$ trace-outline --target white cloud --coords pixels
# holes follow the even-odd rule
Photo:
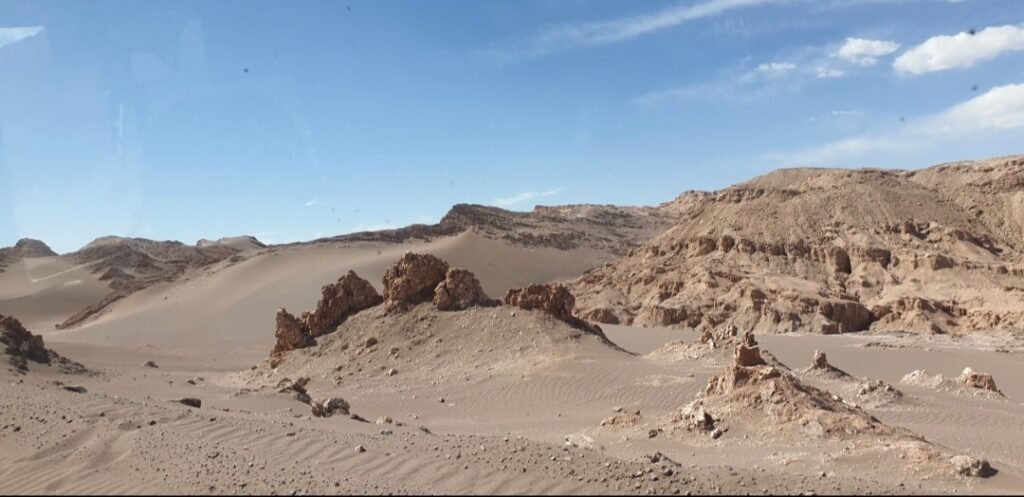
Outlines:
[[[879,58],[890,54],[899,49],[900,44],[895,42],[880,40],[873,40],[858,38],[847,38],[844,43],[836,53],[835,56],[852,63],[866,67],[876,64]]]
[[[815,70],[815,78],[820,79],[833,79],[841,77],[845,75],[844,71],[838,69],[825,67],[820,67]]]
[[[0,28],[0,48],[13,44],[41,33],[45,28],[42,26],[31,26],[27,27],[12,27]]]
[[[501,198],[496,198],[492,200],[491,204],[498,207],[505,207],[518,204],[537,198],[555,195],[561,192],[562,188],[553,189],[541,192],[526,192],[515,195],[511,197]]]
[[[768,77],[779,77],[797,68],[796,64],[785,62],[773,62],[771,63],[761,64],[754,69],[756,73],[765,75]]]
[[[1015,51],[1024,51],[1024,26],[1007,25],[996,27],[989,27],[975,34],[964,32],[951,36],[943,35],[930,38],[921,44],[906,51],[894,61],[893,66],[897,73],[915,75],[957,68],[966,68],[994,58],[1004,53]]]
[[[1000,130],[1016,128],[1024,126],[1024,84],[1013,84],[994,88],[983,94],[955,106],[925,124],[933,133],[955,134],[987,130]]]
[[[826,165],[847,158],[892,151],[912,151],[971,137],[983,132],[988,133],[1024,128],[1024,84],[1012,84],[994,88],[985,93],[935,114],[907,122],[903,128],[889,133],[854,137],[837,141],[794,154],[772,156],[788,165]]]

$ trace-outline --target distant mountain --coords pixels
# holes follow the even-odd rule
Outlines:
[[[11,247],[0,248],[0,272],[7,266],[24,258],[47,257],[58,255],[52,249],[43,242],[38,240],[28,238],[24,238],[17,241],[15,245]]]
[[[672,225],[671,213],[655,207],[623,207],[608,205],[594,205],[538,206],[531,212],[515,212],[489,206],[457,203],[437,224],[429,225],[418,224],[396,229],[354,233],[316,240],[311,243],[365,241],[400,242],[411,239],[427,240],[471,231],[489,238],[503,240],[516,245],[557,248],[561,249],[592,248],[620,255]]]

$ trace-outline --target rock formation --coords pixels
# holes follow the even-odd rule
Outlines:
[[[940,166],[918,171],[811,169],[780,170],[716,192],[688,192],[660,208],[677,216],[676,224],[616,262],[592,269],[572,284],[580,315],[599,322],[714,330],[730,326],[759,333],[791,332],[843,333],[868,330],[931,333],[963,333],[975,330],[1024,329],[1024,222],[1020,212],[1024,171],[1016,157]]]
[[[290,313],[285,308],[279,309],[276,317],[275,336],[276,342],[271,354],[271,364],[273,368],[281,361],[281,354],[293,350],[308,347],[315,345],[316,341],[310,334],[303,322]]]
[[[303,312],[301,317],[296,317],[283,308],[278,311],[276,319],[275,336],[276,342],[271,354],[272,368],[281,362],[283,352],[314,346],[318,337],[332,332],[351,315],[363,310],[380,304],[383,300],[369,282],[361,278],[354,271],[350,271],[334,283],[323,286],[321,290],[322,296],[314,310]]]
[[[51,364],[50,352],[45,347],[42,337],[31,333],[16,319],[12,317],[0,315],[0,342],[5,346],[5,353],[8,357],[11,364],[20,371],[28,371],[28,361],[44,364]]]
[[[524,288],[508,290],[502,301],[503,304],[528,310],[539,310],[582,330],[603,336],[601,329],[575,316],[573,312],[575,304],[575,298],[568,288],[563,285],[555,283],[548,284],[532,284]]]
[[[28,371],[29,362],[47,365],[56,365],[63,373],[87,373],[88,371],[83,365],[62,357],[54,351],[46,348],[42,337],[32,333],[25,328],[20,321],[10,316],[0,315],[0,343],[9,362],[17,372],[24,373]]]
[[[491,299],[486,295],[474,274],[468,270],[460,269],[449,269],[444,280],[437,284],[434,290],[433,304],[440,310],[463,310],[474,305],[486,305],[491,303]]]
[[[432,301],[434,297],[434,289],[445,279],[449,269],[448,263],[432,255],[407,252],[400,259],[387,269],[383,277],[383,295],[386,312],[405,310],[412,305],[422,302]]]
[[[314,338],[333,331],[339,325],[350,315],[381,303],[383,299],[368,281],[360,277],[354,271],[350,271],[335,283],[322,286],[322,296],[313,312],[304,312],[301,319],[309,334]]]

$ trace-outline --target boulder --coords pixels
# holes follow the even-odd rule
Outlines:
[[[966,367],[958,378],[965,385],[969,387],[985,390],[1000,394],[1003,394],[997,387],[991,374],[985,373],[980,373],[973,371],[970,367]]]
[[[322,296],[313,312],[303,313],[302,321],[311,337],[317,337],[333,331],[351,315],[363,310],[381,303],[383,299],[373,286],[366,280],[359,277],[354,271],[350,271],[335,282],[322,287]]]
[[[475,305],[488,304],[490,300],[483,290],[478,280],[472,272],[462,269],[448,269],[444,280],[437,284],[434,290],[433,304],[440,310],[446,311],[455,310],[463,310]]]
[[[987,478],[996,474],[996,470],[992,468],[989,462],[984,459],[980,459],[965,455],[958,455],[950,458],[950,464],[953,466],[954,474],[961,476],[976,477]]]
[[[349,415],[350,406],[348,402],[339,397],[330,397],[328,398],[315,400],[310,403],[312,410],[312,414],[317,417],[330,417],[336,414]]]
[[[445,280],[449,267],[446,262],[432,255],[407,252],[396,262],[386,270],[382,281],[384,289],[383,294],[386,312],[400,311],[418,303],[433,300],[434,291],[438,284]]]

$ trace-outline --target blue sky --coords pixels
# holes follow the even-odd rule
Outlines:
[[[439,219],[453,203],[471,202],[528,211],[536,204],[600,203],[655,205],[689,189],[717,189],[779,167],[799,165],[913,167],[1024,151],[1024,0],[689,0],[632,2],[575,0],[459,1],[64,2],[0,0],[0,247],[25,236],[43,239],[60,252],[74,250],[97,236],[112,234],[194,242],[198,239],[250,233],[275,243]]]

